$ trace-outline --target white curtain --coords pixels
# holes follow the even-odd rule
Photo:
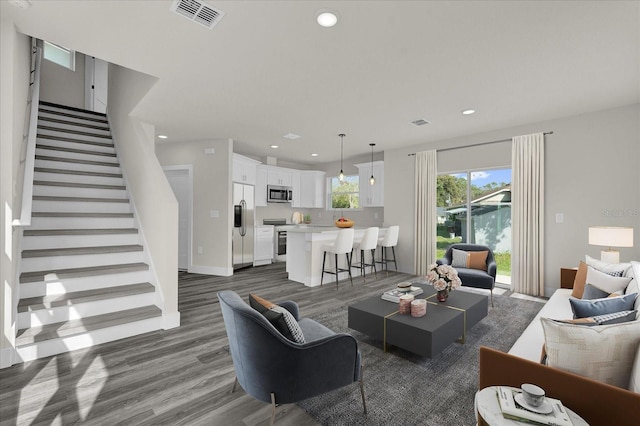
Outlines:
[[[516,292],[537,296],[544,296],[544,284],[543,280],[544,266],[544,133],[512,137],[512,256],[511,260],[512,270],[512,288]]]
[[[435,262],[436,258],[436,202],[437,154],[435,150],[416,153],[415,168],[415,209],[415,246],[414,255],[415,273],[418,275],[425,275],[430,264]]]

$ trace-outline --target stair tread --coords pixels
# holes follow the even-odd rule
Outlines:
[[[119,162],[109,162],[93,160],[86,160],[70,158],[60,157],[47,156],[35,154],[35,160],[52,161],[71,163],[91,165],[113,167],[119,167]]]
[[[40,230],[28,229],[23,231],[23,235],[26,237],[33,236],[56,236],[60,235],[64,236],[81,235],[97,235],[120,234],[137,234],[139,229],[133,228],[109,228],[105,229],[95,228],[93,229],[48,229]]]
[[[100,125],[84,123],[80,123],[75,121],[72,121],[61,119],[56,118],[39,116],[38,119],[40,121],[45,121],[59,124],[70,125],[80,127],[85,127],[91,129],[99,130],[108,131],[110,130],[108,125]]]
[[[111,139],[111,135],[106,135],[97,133],[66,129],[53,126],[49,126],[43,125],[38,124],[37,129],[40,130],[45,130],[76,135],[79,135],[107,139]]]
[[[64,147],[60,147],[51,145],[46,145],[39,143],[36,144],[36,149],[55,151],[74,153],[80,154],[100,156],[108,157],[112,157],[114,158],[118,156],[114,153],[104,152],[98,151],[75,148]]]
[[[60,136],[43,134],[37,133],[37,139],[45,139],[61,141],[73,143],[82,144],[112,148],[114,146],[112,142],[90,141],[79,139]]]
[[[113,213],[91,212],[32,212],[32,217],[65,217],[69,218],[73,217],[78,218],[78,217],[89,218],[132,218],[134,217],[133,213]]]
[[[155,291],[155,287],[151,284],[147,282],[145,283],[132,284],[113,287],[104,287],[99,289],[78,291],[69,293],[44,296],[33,297],[21,299],[18,304],[18,312],[27,312],[64,306],[70,306],[75,304],[135,295],[149,293]]]
[[[40,100],[39,102],[39,106],[45,105],[46,106],[53,107],[74,111],[106,118],[106,114],[89,110],[78,108],[46,101]]]
[[[52,181],[34,180],[33,183],[34,186],[56,186],[60,187],[81,188],[103,189],[118,190],[125,190],[127,186],[121,185],[93,184],[73,182]]]
[[[35,167],[34,170],[36,172],[48,173],[65,174],[77,175],[90,176],[102,177],[117,178],[121,178],[123,177],[121,173],[116,173],[98,172],[75,170],[63,169],[49,168],[39,167]]]
[[[91,202],[114,203],[127,203],[130,201],[125,198],[108,198],[86,197],[79,197],[57,196],[50,196],[34,195],[33,198],[34,201],[40,201],[73,202]]]
[[[108,245],[104,246],[82,247],[60,248],[43,249],[23,250],[22,253],[22,258],[48,257],[59,256],[89,255],[94,254],[118,253],[129,252],[136,252],[143,251],[143,246],[138,244],[133,244],[131,245]]]
[[[162,311],[155,305],[147,306],[105,314],[74,320],[23,329],[18,331],[16,339],[16,346],[21,346],[29,344],[57,338],[68,337],[104,328],[121,325],[133,322],[156,317],[161,317]]]
[[[40,271],[24,272],[20,275],[20,283],[38,282],[43,281],[45,276],[49,274],[56,274],[58,279],[66,279],[87,276],[91,276],[102,275],[144,270],[148,270],[149,268],[148,264],[141,262],[136,263],[97,266],[76,268],[61,269]]]
[[[101,116],[89,117],[71,113],[72,112],[66,112],[58,111],[45,107],[40,106],[39,111],[41,113],[52,114],[66,117],[95,122],[102,123],[109,123],[105,116]]]

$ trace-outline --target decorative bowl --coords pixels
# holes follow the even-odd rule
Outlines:
[[[340,228],[350,228],[354,226],[355,222],[351,220],[348,220],[340,222],[341,221],[336,220],[335,223],[336,226]]]
[[[412,286],[411,282],[400,282],[402,283],[398,283],[397,286],[398,291],[404,292],[408,292],[411,291]]]

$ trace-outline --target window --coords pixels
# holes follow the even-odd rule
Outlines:
[[[75,51],[66,48],[46,41],[44,43],[44,59],[48,60],[71,70],[75,72]]]
[[[343,183],[340,182],[338,177],[334,177],[330,178],[331,202],[331,209],[356,209],[360,207],[359,202],[359,175],[353,175],[351,176],[346,176]]]
[[[486,245],[493,250],[498,268],[498,274],[507,277],[511,275],[510,251],[511,245],[511,168],[468,171],[461,173],[438,175],[437,180],[437,258],[442,257],[446,248],[451,244],[461,242]]]

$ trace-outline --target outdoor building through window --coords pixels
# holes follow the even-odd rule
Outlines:
[[[508,282],[511,272],[511,168],[460,172],[452,174],[442,174],[437,177],[437,258],[443,257],[445,250],[451,244],[459,242],[486,245],[493,251],[497,263],[498,275],[503,277],[502,282]]]
[[[75,72],[75,51],[66,48],[46,41],[44,43],[44,51],[43,55],[44,59],[48,60],[71,70]]]
[[[359,175],[353,175],[351,176],[345,176],[344,182],[340,182],[339,177],[334,177],[330,178],[331,200],[331,209],[356,209],[360,207],[359,202]]]

